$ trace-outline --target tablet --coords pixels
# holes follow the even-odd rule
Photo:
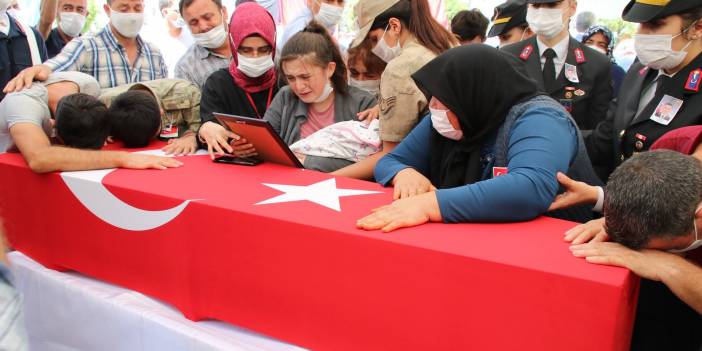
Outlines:
[[[255,147],[259,158],[267,162],[293,167],[304,168],[298,159],[286,144],[274,130],[268,121],[264,120],[219,113],[214,113],[215,118],[219,121],[220,124],[234,133],[244,138]]]

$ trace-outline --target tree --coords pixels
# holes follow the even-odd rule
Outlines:
[[[459,11],[464,10],[470,9],[471,0],[444,0],[446,8],[446,15],[449,20],[453,18]]]

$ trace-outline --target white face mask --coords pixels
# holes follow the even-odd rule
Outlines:
[[[687,247],[683,249],[674,249],[668,250],[668,252],[673,253],[682,253],[694,250],[702,246],[702,240],[698,239],[698,233],[696,223],[696,221],[693,221],[693,223],[695,234],[695,240],[692,244]]]
[[[637,56],[642,64],[655,70],[666,69],[671,69],[681,64],[687,55],[686,49],[692,43],[691,39],[681,51],[673,51],[672,46],[673,39],[681,35],[688,29],[674,36],[670,35],[660,35],[634,34],[635,50]]]
[[[237,69],[247,76],[252,78],[256,78],[261,76],[275,66],[272,59],[272,55],[263,56],[255,58],[251,58],[241,55],[237,53],[238,61]]]
[[[607,55],[607,51],[596,45],[585,45],[587,46],[594,50],[595,50],[605,55]]]
[[[370,93],[373,95],[377,95],[379,91],[380,85],[380,80],[357,80],[349,77],[349,85],[360,89]]]
[[[59,27],[63,33],[70,37],[77,37],[81,32],[83,28],[87,17],[75,12],[60,12],[59,15]]]
[[[395,47],[390,48],[384,38],[388,28],[389,28],[389,23],[385,29],[384,33],[378,42],[372,50],[373,53],[387,63],[389,62],[401,54],[402,49],[398,41]]]
[[[119,34],[127,38],[135,38],[138,34],[144,22],[144,13],[122,13],[112,9],[110,17],[110,21]]]
[[[318,98],[313,101],[313,103],[319,103],[324,101],[330,96],[333,91],[333,86],[332,88],[331,82],[328,81],[326,84],[322,93]]]
[[[319,13],[315,17],[315,19],[328,28],[332,27],[338,24],[342,16],[344,8],[343,7],[331,5],[327,3],[321,3]]]
[[[527,11],[527,21],[531,30],[539,36],[543,37],[546,39],[550,39],[555,37],[562,32],[564,28],[563,13],[562,9],[536,8],[529,7]]]
[[[431,119],[433,127],[438,133],[447,138],[453,140],[457,141],[463,138],[463,131],[455,129],[451,124],[449,120],[447,115],[448,111],[431,108],[429,108],[431,115]]]
[[[194,41],[199,45],[206,48],[211,49],[215,49],[223,46],[227,37],[227,33],[223,22],[219,25],[204,33],[193,34]]]

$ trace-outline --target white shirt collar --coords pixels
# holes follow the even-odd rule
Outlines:
[[[557,58],[561,60],[565,60],[567,56],[569,46],[570,36],[566,35],[564,39],[551,48],[556,52]],[[540,55],[543,56],[543,54],[549,47],[545,44],[537,37],[536,39]]]

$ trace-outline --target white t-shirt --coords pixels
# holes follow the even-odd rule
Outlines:
[[[99,96],[100,90],[98,82],[91,76],[80,72],[58,72],[51,75],[47,81],[33,83],[31,87],[15,93],[8,94],[0,103],[0,154],[15,149],[15,145],[10,134],[10,128],[16,124],[21,123],[30,123],[41,127],[48,137],[52,135],[51,113],[48,106],[49,99],[47,86],[59,82],[69,81],[77,84],[80,92],[96,97]]]

